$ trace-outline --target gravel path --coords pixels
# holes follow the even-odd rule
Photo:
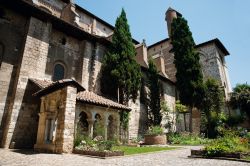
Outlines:
[[[250,163],[246,163],[233,161],[221,160],[196,159],[187,158],[190,153],[190,149],[198,149],[201,147],[184,147],[184,148],[168,151],[151,153],[149,154],[135,155],[131,156],[119,157],[108,159],[102,159],[94,158],[72,154],[64,154],[60,155],[56,154],[37,154],[30,151],[24,151],[12,150],[0,149],[0,166],[51,166],[111,166],[164,166],[224,166],[246,166],[246,165],[250,166]]]

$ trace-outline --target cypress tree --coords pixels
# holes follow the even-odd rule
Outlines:
[[[160,125],[162,118],[161,112],[160,95],[160,89],[159,74],[155,65],[152,60],[151,58],[149,61],[149,68],[147,73],[148,79],[148,86],[150,91],[149,94],[149,113],[148,111],[149,117],[149,126],[155,126]]]
[[[131,34],[130,30],[124,9],[122,9],[121,15],[117,18],[115,26],[114,33],[112,37],[112,42],[107,54],[104,58],[103,63],[103,76],[101,81],[102,87],[102,92],[107,95],[114,96],[118,98],[120,103],[127,105],[130,98],[134,100],[137,98],[139,89],[140,89],[141,75],[140,66],[136,63],[135,58],[136,53]]]
[[[136,63],[135,58],[136,53],[129,27],[128,23],[124,9],[122,9],[121,15],[117,18],[111,44],[106,55],[104,56],[102,69],[101,88],[102,93],[111,97],[116,97],[119,103],[126,105],[128,105],[128,101],[131,99],[135,100],[138,96],[138,92],[140,89],[141,77],[141,73],[140,66]],[[121,128],[120,132],[121,136],[125,140],[127,136],[127,132],[129,119],[129,113],[121,110],[120,115]]]
[[[201,67],[199,61],[199,55],[194,48],[195,44],[190,30],[187,21],[182,17],[180,16],[173,20],[171,27],[171,41],[173,46],[174,58],[174,63],[177,70],[176,75],[176,86],[179,91],[179,95],[181,103],[188,106],[190,111],[190,122],[192,122],[192,109],[195,107],[199,107],[200,105],[203,94],[203,76],[201,71]],[[190,132],[192,132],[192,123],[190,123]]]

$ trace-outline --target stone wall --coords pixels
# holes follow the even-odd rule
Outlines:
[[[3,132],[6,127],[8,119],[9,113],[9,109],[15,90],[14,92],[15,83],[18,77],[18,72],[19,62],[22,56],[23,41],[25,37],[26,30],[27,18],[3,7],[0,4],[0,9],[4,14],[0,18],[0,42],[3,47],[3,58],[1,62],[0,69],[0,88],[1,86],[0,93],[0,146],[3,139]]]
[[[70,78],[74,79],[79,82],[83,81],[82,80],[82,76],[80,70],[81,72],[82,66],[82,55],[80,50],[80,44],[78,44],[82,42],[70,36],[66,35],[65,34],[54,29],[53,29],[50,37],[49,46],[49,50],[46,65],[46,71],[45,69],[46,75],[46,79],[52,80],[54,69],[55,64],[59,63],[63,65],[65,69],[65,78]]]
[[[13,87],[14,92],[13,99],[10,103],[8,115],[5,129],[4,133],[4,137],[2,140],[3,144],[7,147],[9,146],[12,140],[13,132],[18,132],[18,128],[16,128],[16,124],[19,114],[23,107],[24,103],[25,92],[27,87],[29,78],[45,78],[45,70],[46,64],[49,45],[49,39],[51,24],[41,21],[35,18],[31,17],[28,26],[28,32],[21,61],[21,65],[18,69],[19,73],[17,75],[18,78],[16,83]],[[24,107],[27,108],[27,105]]]
[[[73,148],[75,127],[75,115],[76,97],[77,89],[73,87],[69,86],[51,93],[43,97],[42,98],[42,102],[39,115],[39,124],[36,144],[35,146],[35,150],[40,151],[44,151],[58,153],[68,153],[72,152]],[[47,124],[49,119],[52,123]],[[48,127],[51,130],[46,131]],[[50,125],[50,127],[47,126]]]
[[[172,48],[172,44],[171,46],[170,40],[168,40],[161,43],[149,48],[148,51],[148,55],[154,59],[160,56],[164,58],[165,67],[166,73],[170,80],[175,81],[176,81],[175,75],[176,71],[176,70],[175,66],[173,62],[174,62],[174,54],[169,52]]]
[[[210,44],[202,47],[200,47],[196,50],[200,53],[200,61],[202,68],[203,74],[205,79],[212,78],[216,79],[222,85],[220,86],[224,86],[226,100],[230,99],[228,93],[232,92],[231,85],[229,79],[227,68],[225,60],[225,56],[217,47],[214,43]]]
[[[165,126],[168,122],[173,123],[172,126],[173,127],[169,129],[172,131],[176,131],[176,122],[175,124],[176,116],[175,106],[176,100],[176,89],[174,85],[166,82],[165,81],[161,81],[162,88],[161,97],[163,102],[164,100],[167,106],[170,110],[169,114],[168,112],[168,117],[171,119],[167,119],[165,114],[163,114],[162,122],[162,126]],[[169,130],[164,131],[167,132],[169,132]]]

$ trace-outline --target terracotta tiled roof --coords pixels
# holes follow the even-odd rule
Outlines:
[[[129,111],[131,110],[130,108],[125,106],[125,105],[120,104],[111,100],[98,95],[92,92],[86,91],[82,91],[84,92],[79,92],[77,95],[77,100],[79,101],[86,102],[92,104],[100,105],[102,106],[106,106],[108,107],[121,109]]]
[[[41,88],[44,88],[48,86],[53,83],[53,82],[49,80],[45,80],[33,79],[28,79],[30,80],[34,83]]]
[[[57,90],[61,88],[64,88],[65,86],[72,85],[76,87],[79,93],[79,91],[84,91],[85,89],[76,81],[72,79],[67,79],[59,80],[54,82],[47,80],[29,79],[33,82],[38,85],[41,89],[42,90],[40,90],[33,95],[38,96],[42,96],[47,94],[53,91]]]

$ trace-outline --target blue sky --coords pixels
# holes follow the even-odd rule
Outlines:
[[[141,42],[145,38],[148,46],[158,41],[168,37],[165,19],[165,12],[170,6],[180,12],[187,19],[195,41],[198,44],[218,37],[228,50],[231,55],[226,58],[227,65],[229,69],[229,77],[233,88],[238,83],[246,83],[250,84],[250,0],[172,0],[75,0],[76,3],[112,25],[114,25],[117,17],[120,14],[122,7],[125,9],[133,38]]]

